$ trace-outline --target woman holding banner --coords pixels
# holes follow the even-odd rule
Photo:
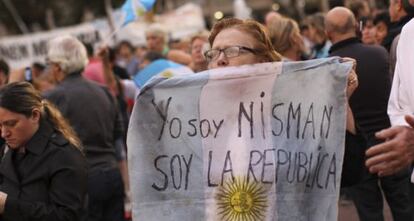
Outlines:
[[[242,20],[233,18],[224,19],[215,24],[209,37],[209,41],[212,49],[205,52],[205,56],[208,62],[209,69],[223,67],[269,62],[280,61],[282,57],[274,49],[265,27],[253,20]],[[357,128],[355,124],[352,112],[348,104],[347,107],[347,116],[346,127],[347,131],[344,167],[341,184],[346,187],[359,181],[358,175],[364,164],[364,155],[362,147],[364,146],[365,142],[362,136],[357,133]],[[348,83],[346,93],[348,100],[358,86],[358,79],[355,70],[355,60],[348,58],[344,58],[343,61],[352,61],[354,66],[348,77]],[[353,158],[351,165],[349,158]]]
[[[257,22],[252,20],[242,20],[234,18],[227,19],[224,19],[215,24],[209,37],[209,41],[212,48],[205,52],[205,56],[209,63],[209,69],[221,67],[234,66],[268,62],[281,61],[281,55],[274,50],[268,34],[264,26]],[[354,63],[354,67],[351,72],[348,79],[347,96],[349,98],[358,86],[358,81],[357,76],[354,70],[356,65],[354,59],[345,58],[344,61],[351,61]],[[347,130],[355,135],[356,131],[352,113],[348,105],[347,124]]]

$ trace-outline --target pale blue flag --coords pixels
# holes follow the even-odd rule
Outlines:
[[[131,22],[136,20],[143,15],[152,8],[156,0],[126,0],[122,7],[123,17],[123,23],[122,25],[124,26]]]
[[[179,64],[169,60],[163,59],[157,59],[138,72],[134,77],[134,81],[138,88],[142,88],[151,78],[158,76],[168,78],[178,75],[182,75],[186,74],[193,73],[191,69],[190,69],[186,66]]]
[[[186,221],[202,220],[223,221],[271,220],[276,221],[336,221],[344,149],[346,110],[346,80],[352,64],[340,62],[338,57],[300,62],[278,62],[216,69],[195,74],[167,79],[153,79],[142,89],[136,101],[128,132],[128,154],[132,200],[133,220],[157,221],[161,220]]]

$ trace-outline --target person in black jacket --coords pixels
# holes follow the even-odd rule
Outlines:
[[[118,164],[115,146],[115,141],[122,139],[123,131],[123,127],[122,118],[118,110],[116,101],[108,89],[93,82],[86,80],[82,75],[82,71],[87,63],[87,54],[84,45],[76,38],[69,36],[60,36],[50,41],[48,45],[48,52],[47,54],[50,71],[58,83],[55,88],[44,95],[46,99],[54,103],[57,107],[67,119],[78,135],[82,142],[89,167],[88,186],[89,213],[88,217],[88,221],[120,221],[124,220],[124,186]]]
[[[390,52],[391,47],[395,38],[399,35],[401,31],[403,26],[411,20],[414,16],[414,6],[412,6],[409,2],[409,0],[390,0],[389,3],[390,3],[388,9],[390,18],[390,22],[391,22],[388,27],[387,35],[384,39],[382,43],[383,46]]]
[[[387,106],[390,90],[389,61],[389,57],[387,51],[382,47],[362,44],[356,36],[356,23],[355,18],[351,11],[342,7],[338,7],[331,10],[326,17],[326,31],[333,44],[330,50],[330,56],[350,57],[357,61],[356,73],[358,74],[359,83],[358,87],[350,98],[349,103],[353,112],[356,124],[359,125],[360,132],[366,135],[367,145],[362,151],[360,157],[364,158],[364,151],[369,147],[382,142],[375,137],[375,132],[390,127],[390,122],[387,113]],[[381,190],[378,184],[378,178],[374,175],[369,174],[366,168],[362,166],[359,171],[364,171],[363,181],[352,189],[351,194],[361,220],[372,220],[378,221],[383,220],[383,202]],[[408,192],[409,182],[409,171],[407,170],[389,177],[383,177],[379,179],[382,189],[391,209],[394,219],[400,221],[411,220],[412,213],[410,205]]]
[[[36,220],[49,221],[75,221],[84,220],[86,213],[87,167],[86,160],[80,149],[80,142],[71,128],[56,108],[43,99],[30,83],[24,82],[8,84],[0,90],[0,124],[1,136],[7,142],[1,153],[0,176],[0,221],[32,221]]]

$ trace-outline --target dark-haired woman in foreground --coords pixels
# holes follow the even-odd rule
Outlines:
[[[7,142],[1,152],[2,158],[0,168],[0,220],[9,221],[26,221],[43,220],[58,221],[62,220],[69,221],[83,220],[86,213],[86,205],[85,201],[87,189],[87,166],[85,158],[80,149],[80,143],[72,129],[61,115],[59,111],[48,102],[42,99],[40,94],[28,82],[19,82],[10,84],[0,89],[0,123],[1,137]]]

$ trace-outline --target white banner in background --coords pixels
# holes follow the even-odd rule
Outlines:
[[[94,43],[100,41],[102,37],[99,32],[95,29],[93,25],[89,24],[83,24],[77,26],[66,28],[57,29],[53,31],[13,37],[4,38],[0,40],[0,57],[6,60],[12,69],[21,68],[29,65],[34,62],[44,62],[45,57],[47,50],[47,42],[51,39],[55,37],[63,35],[68,34],[78,37],[81,41],[90,43]]]
[[[77,37],[83,42],[90,43],[94,45],[105,39],[111,32],[111,31],[106,19],[97,19],[95,21],[65,28],[61,28],[50,31],[18,36],[5,37],[0,39],[0,57],[6,60],[12,69],[16,69],[31,65],[34,62],[44,62],[47,50],[47,42],[52,38],[63,35],[72,35]],[[201,8],[195,4],[189,3],[171,12],[159,16],[155,16],[155,20],[163,25],[170,34],[173,39],[179,39],[187,37],[200,31],[205,29],[205,25]],[[145,45],[145,30],[149,24],[141,21],[131,23],[117,32],[117,41],[123,40],[127,40],[136,45]],[[113,17],[118,18],[121,14],[121,10],[116,10]],[[112,45],[117,42],[111,42]]]

